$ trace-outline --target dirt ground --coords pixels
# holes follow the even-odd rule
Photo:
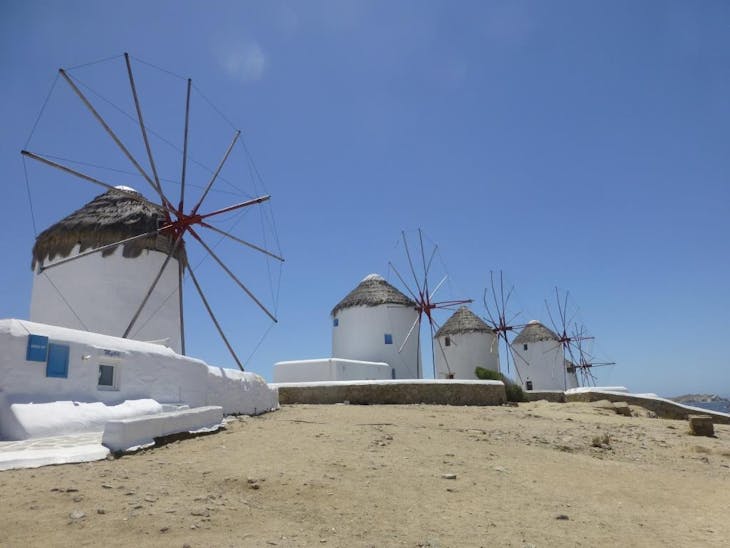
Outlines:
[[[726,546],[730,545],[730,426],[715,425],[716,438],[689,436],[686,422],[649,418],[640,408],[631,409],[640,416],[623,417],[599,404],[534,402],[512,407],[294,405],[260,417],[233,419],[223,432],[179,441],[114,460],[0,472],[0,498],[3,510],[0,545],[15,547],[42,546],[343,546],[469,547],[474,546]]]

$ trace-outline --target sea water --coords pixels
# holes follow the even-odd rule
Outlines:
[[[730,413],[730,400],[716,400],[718,401],[702,402],[686,402],[685,405],[696,407],[718,412],[725,413]]]

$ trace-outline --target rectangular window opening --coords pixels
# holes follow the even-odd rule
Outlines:
[[[338,318],[334,318],[333,321],[333,326],[336,327],[339,325],[339,320]]]
[[[99,364],[98,385],[99,388],[110,389],[116,389],[116,367],[112,365],[104,364]]]
[[[385,334],[384,335],[384,342],[386,345],[390,345],[393,344],[393,339],[392,334],[387,333]]]
[[[445,346],[451,346],[451,340],[449,336],[445,337]]]
[[[523,351],[527,351],[528,349],[528,344],[524,343],[526,344],[523,344]]]

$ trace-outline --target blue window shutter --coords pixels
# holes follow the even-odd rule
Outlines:
[[[37,335],[31,335],[28,336],[28,342],[26,356],[26,360],[29,361],[46,362],[48,349],[48,337]]]
[[[68,378],[69,346],[65,345],[50,343],[48,346],[48,358],[46,372],[47,377]]]
[[[392,334],[387,333],[385,334],[384,335],[384,343],[387,345],[393,344],[393,341]]]
[[[339,325],[339,320],[338,318],[334,318],[333,321],[333,326],[336,327]]]

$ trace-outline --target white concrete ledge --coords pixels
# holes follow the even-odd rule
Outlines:
[[[183,432],[195,432],[216,430],[222,425],[223,417],[223,408],[219,406],[209,406],[118,420],[113,420],[106,423],[102,439],[102,444],[114,452],[121,451],[130,451],[155,444],[153,439]]]

